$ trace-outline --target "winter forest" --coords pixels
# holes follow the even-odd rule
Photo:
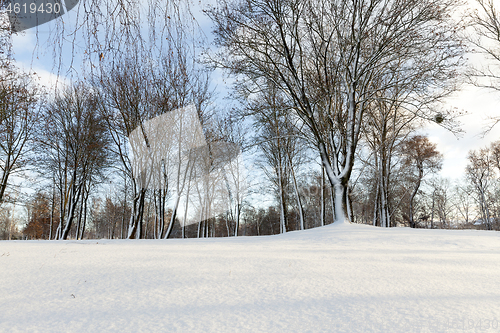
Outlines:
[[[52,71],[50,85],[34,70],[19,63],[15,45],[28,31],[14,31],[7,14],[7,0],[0,4],[0,240],[135,239],[195,238],[269,235],[314,228],[339,221],[388,228],[393,227],[500,230],[500,139],[468,151],[467,164],[460,179],[451,179],[440,173],[445,156],[423,130],[432,123],[458,136],[463,132],[461,118],[467,111],[447,107],[446,100],[468,86],[480,87],[500,96],[500,3],[494,0],[250,0],[187,1],[183,0],[82,0],[62,17],[29,30],[37,32],[34,45],[25,45],[32,59],[45,59]],[[499,112],[489,120],[484,133],[498,132]]]

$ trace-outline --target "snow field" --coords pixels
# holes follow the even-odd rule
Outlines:
[[[500,234],[495,232],[460,230],[420,230],[401,228],[385,229],[359,225],[332,225],[320,228],[274,236],[213,239],[60,241],[0,241],[0,332],[500,332]]]

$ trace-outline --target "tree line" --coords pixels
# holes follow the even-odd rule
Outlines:
[[[443,157],[435,145],[418,130],[431,121],[458,133],[457,112],[443,108],[444,100],[459,89],[464,81],[498,90],[498,11],[492,0],[477,0],[478,9],[467,13],[459,23],[454,16],[461,7],[456,1],[430,0],[300,0],[256,1],[223,0],[203,11],[212,22],[215,41],[210,46],[188,2],[166,0],[148,3],[145,8],[110,0],[89,0],[95,11],[77,19],[84,48],[83,55],[72,54],[72,61],[81,60],[84,75],[70,75],[51,90],[36,85],[36,74],[19,71],[11,51],[12,33],[7,22],[2,22],[1,39],[0,123],[2,179],[0,185],[1,239],[20,237],[35,239],[216,237],[275,234],[347,221],[381,226],[499,228],[499,143],[469,152],[465,179],[456,184],[437,176]],[[211,82],[221,69],[233,79],[230,102],[221,103]],[[491,67],[471,68],[464,59],[472,47],[493,60]],[[39,186],[31,185],[32,195],[23,195],[25,184],[35,178]],[[23,223],[16,222],[16,205],[23,206]],[[62,50],[66,46],[62,37],[54,42]]]

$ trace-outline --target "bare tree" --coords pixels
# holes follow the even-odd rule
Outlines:
[[[492,162],[494,166],[495,168],[496,166],[497,171],[500,172],[500,141],[497,141],[492,143],[491,144],[490,148],[491,152]]]
[[[399,107],[402,103],[400,101],[399,91],[395,89],[394,96],[388,96],[387,94],[374,102],[372,108],[367,111],[367,121],[364,128],[363,133],[371,153],[370,164],[374,171],[375,181],[375,196],[373,212],[373,224],[383,227],[390,227],[393,208],[396,204],[393,199],[394,194],[391,188],[398,150],[398,146],[402,144],[409,134],[414,130],[416,118],[415,114]]]
[[[17,225],[16,220],[14,216],[14,211],[13,207],[6,206],[8,207],[3,207],[0,211],[0,239],[7,240],[15,239],[19,237]]]
[[[219,154],[223,162],[221,175],[224,189],[222,193],[227,199],[228,206],[227,213],[229,219],[226,218],[226,228],[228,232],[228,236],[230,236],[228,220],[232,221],[234,225],[234,236],[238,236],[239,234],[242,211],[249,185],[247,181],[242,156],[242,150],[246,142],[245,137],[247,133],[242,124],[235,117],[230,114],[226,114],[219,118],[215,123],[215,132],[219,140],[214,143],[217,148],[215,152]]]
[[[7,15],[0,15],[0,166],[1,170],[0,189],[0,207],[5,200],[5,195],[10,176],[23,170],[28,166],[29,143],[37,123],[36,119],[38,115],[37,109],[38,103],[42,96],[41,90],[34,82],[34,76],[30,73],[25,73],[15,66],[15,62],[12,55],[12,33],[10,24]],[[4,7],[3,1],[0,7]]]
[[[478,203],[480,213],[483,223],[487,226],[488,230],[492,229],[491,221],[492,217],[491,213],[490,200],[492,185],[495,177],[491,155],[491,152],[489,148],[483,148],[481,149],[469,151],[468,157],[469,163],[466,168],[466,174],[474,189],[476,202]]]
[[[41,94],[39,89],[33,82],[31,75],[21,73],[15,68],[10,66],[0,70],[1,77],[0,82],[0,166],[1,170],[0,187],[0,205],[4,202],[6,190],[9,184],[9,177],[26,169],[30,160],[28,157],[31,151],[30,142],[33,136],[37,124],[39,101]]]
[[[453,215],[453,210],[451,194],[451,184],[449,179],[442,178],[438,178],[433,184],[434,203],[434,207],[440,222],[442,228],[451,228],[451,219]]]
[[[458,183],[454,188],[453,194],[453,199],[454,205],[458,213],[457,215],[460,217],[464,225],[468,225],[474,218],[472,194],[473,190],[470,185],[462,183]]]
[[[474,2],[479,8],[467,13],[466,20],[472,28],[473,33],[468,35],[468,40],[474,47],[473,51],[484,56],[487,61],[482,61],[474,67],[469,76],[470,80],[474,85],[500,91],[500,9],[496,0],[475,0]],[[493,117],[490,129],[500,122],[500,117]]]
[[[28,212],[28,222],[23,230],[23,235],[30,239],[50,239],[52,225],[51,220],[51,216],[50,199],[49,194],[45,193],[41,191],[37,191],[33,197],[28,203],[29,207]]]
[[[477,80],[472,81],[479,86],[486,87],[500,91],[500,52],[498,48],[500,45],[500,12],[495,0],[475,0],[475,3],[479,8],[472,11],[469,15],[469,23],[472,27],[475,34],[468,37],[468,39],[474,46],[476,51],[486,56],[491,62],[483,67],[477,68],[473,75]]]
[[[173,158],[187,148],[183,144],[190,140],[182,135],[192,132],[190,128],[182,128],[182,124],[187,125],[196,123],[186,117],[193,116],[184,112],[175,112],[193,104],[198,124],[206,123],[209,117],[207,106],[211,97],[207,72],[192,64],[184,49],[173,49],[172,54],[160,59],[158,63],[152,64],[140,59],[131,60],[127,59],[112,61],[108,67],[102,67],[102,72],[97,81],[101,88],[108,127],[113,139],[114,145],[113,151],[120,161],[121,170],[131,180],[133,201],[128,238],[141,238],[142,218],[145,203],[146,191],[151,182],[162,185],[155,189],[158,200],[156,205],[159,222],[157,237],[168,237],[171,231],[177,215],[177,209],[180,199],[180,189],[189,175],[182,173],[190,169],[181,169],[181,164],[175,164]],[[133,133],[140,134],[141,139],[134,141],[135,154],[144,157],[142,162],[164,163],[158,170],[158,174],[153,175],[150,170],[135,170],[129,157],[128,144]],[[178,175],[176,184],[181,186],[174,192],[179,195],[175,200],[176,204],[167,227],[165,219],[165,206],[169,189],[168,179],[174,174]],[[164,125],[172,131],[158,130],[151,127],[149,131],[145,122],[169,113],[176,116],[166,116],[172,122]],[[155,156],[165,152],[164,148],[155,152],[154,145],[162,142],[174,150],[168,153],[170,160],[165,156]],[[164,135],[174,135],[173,141]],[[163,179],[149,179],[153,176]],[[183,160],[177,156],[178,161]]]
[[[455,5],[456,1],[374,0],[324,1],[319,0],[265,1],[237,1],[223,0],[218,6],[207,11],[214,23],[217,40],[223,51],[213,58],[216,64],[228,69],[234,74],[243,76],[239,88],[248,92],[260,91],[263,82],[271,81],[288,97],[289,103],[300,118],[309,138],[319,153],[331,185],[335,190],[335,215],[337,221],[344,221],[347,217],[348,197],[347,192],[366,111],[378,91],[413,81],[415,99],[422,95],[435,95],[437,99],[449,90],[446,82],[453,77],[461,50],[453,28],[449,25],[450,11]],[[384,80],[387,74],[395,71],[399,73],[394,80]],[[425,108],[412,109],[421,115],[425,113]]]
[[[437,171],[441,168],[442,156],[436,149],[436,144],[433,143],[426,137],[418,135],[408,139],[405,143],[404,151],[406,159],[405,163],[408,167],[410,181],[413,185],[409,200],[409,210],[408,215],[410,226],[415,229],[416,225],[414,215],[414,201],[424,178],[428,173]]]
[[[300,155],[307,147],[303,145],[305,141],[301,140],[301,133],[294,127],[292,116],[286,111],[289,107],[286,103],[286,99],[282,96],[282,92],[270,83],[267,89],[262,91],[250,100],[245,102],[246,106],[243,111],[244,116],[252,118],[256,132],[255,141],[259,142],[258,146],[261,152],[262,160],[261,166],[268,178],[274,186],[280,214],[280,230],[285,233],[289,227],[289,213],[294,197],[299,211],[300,225],[303,230],[304,223],[304,215],[298,187],[296,174],[298,167]]]
[[[121,171],[131,181],[132,197],[132,211],[128,227],[128,238],[141,238],[142,222],[146,193],[145,180],[140,179],[140,175],[135,175],[130,158],[128,139],[133,130],[140,126],[144,120],[148,118],[151,104],[151,97],[147,90],[151,88],[151,83],[142,69],[131,62],[125,62],[121,64],[117,64],[103,72],[99,81],[101,86],[101,97],[103,104],[103,112],[113,144],[110,150],[119,161]]]
[[[98,181],[104,177],[103,169],[107,166],[108,160],[107,149],[109,141],[103,117],[96,110],[98,106],[97,96],[81,83],[67,88],[56,97],[55,101],[49,104],[46,109],[42,128],[37,136],[37,140],[40,146],[43,162],[41,169],[54,178],[59,194],[60,203],[59,212],[59,224],[56,238],[61,239],[67,239],[77,213],[77,209],[85,188],[90,184]]]

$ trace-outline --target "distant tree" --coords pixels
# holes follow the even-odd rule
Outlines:
[[[456,210],[459,217],[462,221],[464,225],[468,225],[474,219],[473,202],[472,194],[473,190],[469,184],[464,183],[464,180],[456,184],[453,190],[453,195],[452,200]]]
[[[17,239],[19,235],[18,230],[17,222],[13,215],[14,211],[12,206],[5,206],[0,209],[0,239],[5,240]]]
[[[414,203],[417,194],[424,178],[427,174],[441,170],[443,156],[435,149],[437,148],[436,144],[431,142],[427,137],[418,135],[407,140],[404,144],[405,164],[408,169],[408,176],[412,189],[409,199],[409,207],[408,216],[410,225],[413,229],[416,227]]]
[[[375,186],[375,191],[373,213],[373,224],[383,227],[390,227],[392,224],[391,219],[396,205],[394,201],[394,196],[395,192],[390,189],[394,187],[393,181],[396,172],[398,153],[398,146],[402,144],[405,140],[415,128],[415,123],[418,119],[415,114],[401,107],[404,92],[394,88],[392,92],[384,92],[378,100],[374,101],[366,116],[368,119],[364,127],[363,132],[367,145],[371,151],[371,157],[368,162],[373,171]]]
[[[439,178],[433,183],[434,205],[434,210],[436,214],[439,219],[442,228],[451,227],[451,221],[450,219],[453,215],[452,196],[451,187],[451,183],[449,179],[443,178]]]
[[[496,141],[496,142],[491,143],[490,149],[491,151],[492,163],[499,173],[500,171],[500,141]]]
[[[24,236],[29,239],[49,239],[52,233],[51,229],[54,225],[51,220],[52,216],[51,211],[51,200],[50,195],[39,190],[30,201],[29,206],[28,222],[23,231]]]
[[[215,128],[211,131],[218,139],[213,144],[218,147],[217,152],[223,156],[224,165],[222,167],[222,181],[224,190],[223,193],[227,200],[227,214],[234,226],[234,230],[233,235],[238,237],[241,225],[241,216],[249,186],[245,171],[241,153],[246,141],[245,137],[248,131],[244,127],[237,119],[230,114],[225,114],[213,123]],[[228,237],[229,235],[229,225],[227,225]]]
[[[108,154],[109,138],[103,118],[97,110],[99,103],[97,97],[89,88],[82,84],[78,84],[68,87],[57,95],[54,101],[46,106],[42,129],[37,136],[37,140],[42,158],[41,171],[46,173],[55,180],[60,202],[59,206],[59,223],[57,234],[57,239],[67,239],[77,213],[77,208],[90,185],[103,179],[105,169],[108,165]]]
[[[307,144],[295,126],[293,118],[288,111],[290,107],[286,102],[282,92],[273,84],[269,82],[267,89],[263,90],[256,96],[247,101],[243,112],[246,116],[250,116],[253,121],[253,126],[256,130],[255,141],[257,141],[261,157],[261,167],[274,188],[274,194],[280,208],[280,230],[285,233],[290,227],[288,221],[291,207],[297,207],[300,221],[300,229],[304,229],[304,212],[298,185],[297,174],[307,148]]]
[[[98,209],[93,219],[93,230],[96,238],[107,238],[112,239],[120,237],[119,228],[120,228],[123,212],[123,207],[119,204],[115,204],[110,198],[106,198],[103,203]]]
[[[475,195],[475,199],[479,207],[479,211],[483,222],[490,231],[492,228],[491,199],[493,186],[495,179],[495,173],[491,151],[489,148],[481,148],[481,149],[469,151],[468,158],[469,162],[466,168],[466,175],[474,189]]]

